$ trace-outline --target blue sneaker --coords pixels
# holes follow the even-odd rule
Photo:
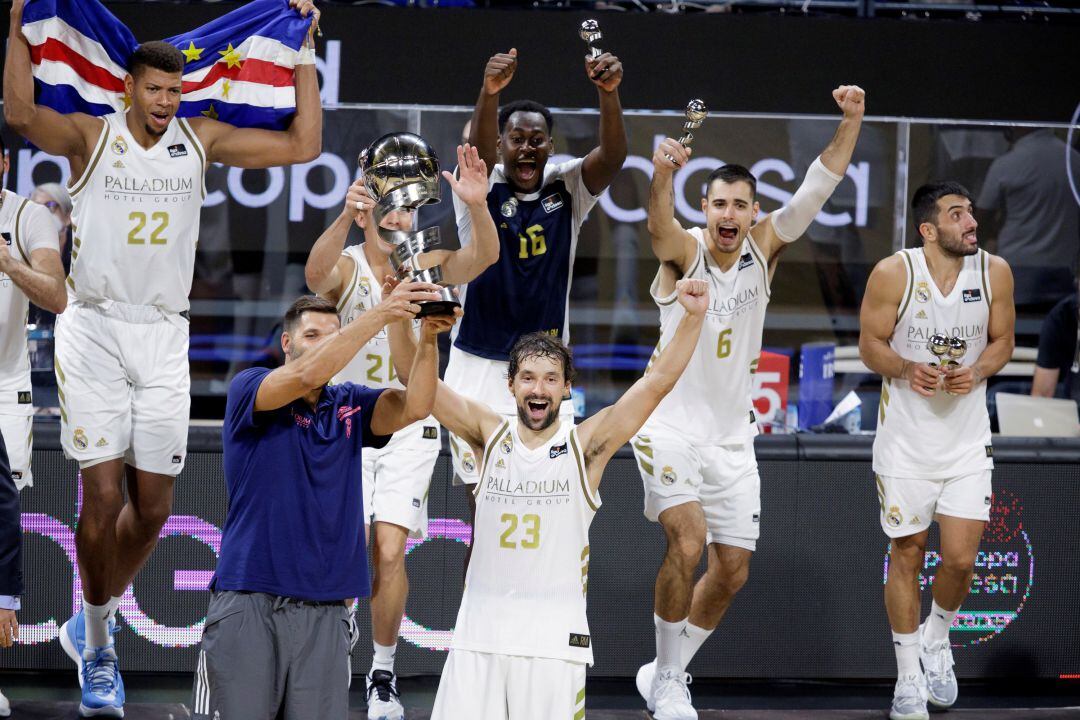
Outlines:
[[[81,717],[124,717],[125,694],[114,647],[111,643],[108,647],[96,649],[85,649],[83,655],[82,700],[79,708]]]
[[[78,666],[78,676],[80,687],[83,687],[83,678],[84,664],[83,655],[86,645],[85,617],[82,609],[73,616],[60,627],[60,642],[64,651]],[[109,635],[115,635],[117,631],[115,619],[111,619],[109,623]]]

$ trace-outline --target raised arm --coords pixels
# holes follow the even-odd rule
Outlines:
[[[62,114],[35,103],[34,88],[29,44],[22,30],[24,0],[14,0],[9,15],[10,23],[3,78],[4,117],[7,125],[47,153],[67,157],[71,164],[72,178],[81,175],[87,163],[89,151],[101,129],[104,121],[82,113]]]
[[[408,375],[410,382],[404,391],[392,389],[383,393],[377,402],[372,419],[372,431],[379,435],[388,435],[430,415],[434,407],[438,377],[439,354],[437,344],[438,326],[430,322],[422,322],[420,342],[414,355]],[[392,325],[403,325],[401,321]]]
[[[375,204],[362,180],[358,179],[349,188],[342,212],[317,240],[310,251],[305,267],[305,279],[309,288],[317,294],[336,303],[340,299],[352,277],[355,262],[350,258],[342,254],[349,232],[361,212],[369,211]]]
[[[312,0],[289,0],[290,7],[297,8],[303,17],[312,17],[311,25],[302,54],[310,54],[308,61],[295,67],[295,84],[296,110],[288,130],[276,131],[254,128],[238,128],[223,122],[202,117],[189,119],[192,126],[206,150],[208,162],[220,162],[226,165],[243,168],[266,168],[312,161],[319,156],[322,146],[322,110],[314,59],[314,33],[320,15]]]
[[[594,59],[586,58],[585,65],[587,77],[598,88],[600,115],[600,144],[585,157],[582,168],[582,179],[587,189],[594,195],[600,195],[608,186],[622,167],[627,155],[627,140],[618,88],[623,76],[623,66],[617,57],[610,53],[604,53]]]
[[[860,315],[860,334],[859,343],[860,357],[866,366],[883,377],[908,381],[916,392],[927,397],[934,396],[941,375],[940,370],[925,363],[915,363],[900,356],[889,344],[895,328],[900,303],[903,299],[907,281],[903,258],[898,255],[892,255],[880,261],[875,267],[868,280]]]
[[[680,276],[689,270],[689,264],[695,256],[696,242],[675,218],[673,175],[677,167],[685,165],[690,156],[690,149],[673,139],[667,137],[657,147],[653,156],[654,173],[651,181],[647,225],[650,235],[653,252],[662,263],[669,263],[677,267]]]
[[[1008,263],[1002,257],[990,256],[989,274],[992,296],[988,326],[988,344],[975,362],[967,366],[949,366],[943,385],[947,391],[955,395],[967,394],[977,385],[1000,371],[1011,358],[1015,347],[1015,310],[1013,294],[1013,277]]]
[[[436,250],[425,254],[423,261],[424,266],[441,265],[444,281],[450,284],[461,284],[469,282],[498,260],[500,252],[498,233],[487,206],[487,197],[489,185],[487,165],[480,158],[476,148],[468,144],[457,148],[458,171],[460,179],[446,171],[442,173],[456,195],[466,204],[471,220],[472,235],[471,242],[456,250]]]
[[[265,377],[259,387],[255,403],[255,411],[273,410],[284,406],[329,382],[385,324],[404,318],[411,319],[419,310],[418,301],[437,299],[437,287],[426,283],[403,283],[375,307],[317,346],[303,353],[299,358],[275,369]]]
[[[808,228],[845,175],[857,141],[865,108],[865,92],[857,86],[840,86],[831,93],[843,115],[834,137],[810,167],[800,187],[784,207],[772,214],[752,230],[751,234],[770,260],[777,254],[784,244],[797,240]]]
[[[677,282],[678,301],[687,309],[671,341],[663,348],[642,377],[613,405],[602,410],[580,424],[578,432],[583,446],[587,473],[593,490],[598,488],[606,464],[618,449],[634,436],[663,399],[674,387],[695,351],[709,301],[708,282],[696,279],[682,279]]]
[[[472,117],[468,142],[478,150],[479,156],[488,168],[493,168],[497,161],[497,142],[500,129],[498,125],[499,94],[511,81],[517,66],[517,51],[512,47],[508,53],[498,53],[492,56],[486,64],[482,86]]]

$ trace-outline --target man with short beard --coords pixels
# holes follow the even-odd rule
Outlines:
[[[55,366],[61,410],[61,444],[67,457],[78,461],[84,489],[75,542],[83,593],[83,608],[64,624],[60,633],[62,647],[77,664],[84,713],[122,718],[125,695],[111,633],[120,599],[150,554],[171,511],[174,480],[184,466],[190,406],[188,352],[189,303],[207,164],[215,162],[247,168],[267,168],[312,160],[320,154],[322,113],[314,62],[313,32],[319,15],[312,0],[289,0],[289,5],[310,21],[310,31],[295,70],[296,112],[287,131],[241,128],[207,117],[178,118],[185,58],[178,48],[161,41],[143,43],[131,54],[124,83],[130,108],[99,117],[77,112],[62,114],[35,102],[30,46],[22,30],[24,0],[13,1],[3,83],[4,115],[8,125],[45,152],[67,158],[71,168],[73,252],[67,283],[69,304],[55,326]]]
[[[840,86],[831,93],[843,116],[834,137],[813,164],[789,203],[757,224],[756,178],[743,166],[723,165],[708,176],[701,204],[707,227],[684,229],[674,217],[673,173],[689,159],[690,149],[669,138],[661,142],[654,155],[648,221],[653,250],[661,264],[650,291],[661,315],[661,337],[656,351],[662,353],[683,313],[675,302],[674,287],[680,278],[699,278],[709,283],[712,300],[694,357],[673,392],[658,407],[632,443],[644,485],[645,517],[663,526],[668,547],[656,580],[654,614],[657,659],[639,668],[636,686],[657,720],[697,720],[690,698],[686,666],[720,621],[747,577],[760,526],[760,483],[753,442],[757,427],[750,394],[759,356],[771,281],[780,253],[803,234],[846,173],[859,133],[864,112],[864,91],[856,86]],[[694,586],[694,576],[704,546],[708,548],[707,571]]]
[[[879,497],[881,527],[891,541],[885,597],[899,673],[890,714],[891,720],[928,720],[926,701],[945,709],[956,701],[958,692],[948,632],[970,587],[976,554],[991,508],[992,449],[985,380],[1002,369],[1013,353],[1015,316],[1012,273],[1006,261],[979,248],[970,192],[957,182],[928,183],[914,192],[911,213],[923,247],[903,250],[879,262],[869,278],[860,317],[860,355],[865,364],[884,378],[872,459]],[[933,579],[931,613],[921,626],[919,580],[931,521],[936,519],[940,530],[941,562]],[[966,343],[965,364],[934,363],[927,343],[936,334]]]
[[[597,88],[600,110],[600,144],[584,157],[549,166],[548,160],[554,152],[552,115],[546,107],[530,100],[518,100],[499,107],[500,92],[511,82],[519,62],[516,49],[492,56],[486,65],[482,87],[469,127],[470,141],[491,170],[487,206],[500,234],[500,259],[461,290],[464,318],[455,331],[445,378],[450,388],[484,403],[507,417],[514,417],[514,399],[506,392],[509,351],[521,335],[541,331],[568,342],[569,321],[568,310],[571,276],[579,230],[587,214],[623,165],[628,150],[618,90],[624,72],[620,60],[609,52],[584,62],[586,75]],[[456,482],[476,483],[479,461],[465,443],[451,434],[450,441]],[[471,218],[463,203],[454,198],[459,235],[463,242],[470,237]],[[561,406],[565,422],[573,422],[573,407],[569,401]]]

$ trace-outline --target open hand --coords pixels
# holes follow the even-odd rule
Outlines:
[[[419,302],[439,300],[440,287],[434,284],[414,281],[399,282],[388,277],[384,285],[384,291],[383,300],[375,307],[384,314],[387,323],[404,319],[413,319],[420,310]],[[387,288],[390,292],[386,293]]]
[[[476,147],[466,143],[457,147],[458,174],[461,178],[455,178],[453,174],[443,170],[442,175],[446,179],[455,195],[468,205],[480,205],[485,204],[489,188],[488,173],[486,163],[480,158]]]

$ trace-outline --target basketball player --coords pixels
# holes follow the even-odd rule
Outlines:
[[[408,591],[404,554],[407,538],[422,538],[426,535],[428,487],[440,449],[437,421],[431,416],[395,433],[385,448],[369,450],[363,457],[363,504],[374,531],[370,535],[374,568],[371,607],[374,655],[367,681],[368,716],[373,720],[399,720],[404,716],[393,671],[397,640]],[[384,278],[394,274],[389,260],[393,247],[380,236],[371,214],[376,204],[360,179],[349,188],[343,212],[314,244],[305,267],[308,287],[337,305],[343,328],[380,303]],[[433,250],[420,257],[421,268],[440,265],[447,284],[466,283],[498,259],[499,249],[498,236],[486,205],[488,171],[473,147],[466,145],[457,149],[459,179],[447,171],[442,173],[473,216],[473,240],[457,251]],[[378,332],[334,378],[333,383],[351,382],[374,388],[403,388],[396,376],[385,331]],[[414,213],[400,209],[384,216],[380,227],[392,231],[411,231]],[[363,244],[343,247],[353,222],[364,230]]]
[[[508,353],[519,336],[539,330],[568,341],[568,305],[571,276],[579,229],[590,209],[621,168],[628,150],[618,90],[624,72],[620,60],[609,52],[585,63],[585,72],[598,91],[600,111],[600,144],[584,157],[556,165],[547,164],[555,149],[552,139],[553,119],[549,109],[533,101],[516,101],[499,108],[500,93],[513,78],[518,62],[516,50],[492,56],[485,69],[483,83],[469,128],[470,140],[491,172],[487,206],[499,230],[501,250],[498,262],[464,287],[461,296],[465,315],[454,336],[445,377],[447,385],[511,418],[515,412],[514,400],[507,390]],[[478,462],[467,446],[452,435],[450,441],[456,482],[476,483]],[[469,238],[472,216],[460,202],[454,200],[460,238]],[[573,406],[568,402],[563,405],[564,421],[573,423]]]
[[[31,386],[31,368],[28,350],[26,328],[30,302],[53,313],[62,313],[68,303],[56,222],[47,208],[3,188],[0,192],[0,321],[0,430],[7,447],[12,480],[19,491],[33,483],[31,467],[33,406]],[[0,139],[0,154],[3,158],[2,172],[5,178],[9,167],[6,149]]]
[[[131,55],[125,85],[131,108],[99,118],[75,112],[65,115],[35,104],[29,45],[21,30],[23,0],[12,4],[4,78],[4,113],[9,125],[45,152],[66,157],[71,167],[73,258],[67,281],[69,305],[56,324],[55,364],[61,403],[61,443],[67,456],[80,462],[84,497],[76,538],[84,606],[61,630],[62,645],[79,666],[83,713],[122,716],[124,695],[110,630],[119,600],[155,545],[171,508],[173,481],[184,465],[189,410],[188,308],[207,163],[215,162],[249,168],[285,165],[315,159],[321,148],[321,109],[310,33],[295,72],[296,112],[287,131],[242,129],[205,117],[178,119],[185,56],[164,42],[146,42]],[[289,4],[315,24],[319,15],[311,0],[290,0]],[[126,478],[129,501],[125,502],[121,479]]]
[[[833,139],[814,162],[788,204],[757,224],[756,177],[739,165],[724,165],[709,175],[701,204],[707,226],[685,230],[674,217],[673,172],[688,161],[690,150],[671,138],[662,141],[655,152],[648,218],[653,250],[661,264],[650,291],[662,314],[660,348],[666,344],[683,313],[675,301],[676,280],[693,277],[708,282],[712,300],[694,357],[673,391],[647,421],[633,444],[644,485],[644,515],[664,527],[668,547],[655,584],[656,659],[638,670],[637,687],[658,720],[697,719],[687,687],[686,665],[717,626],[748,575],[749,563],[759,534],[760,484],[753,443],[757,430],[751,399],[752,378],[758,362],[771,279],[781,252],[807,229],[846,172],[859,134],[864,110],[864,91],[856,86],[840,86],[831,93],[843,115]],[[708,549],[707,572],[694,586],[694,573],[706,545]]]
[[[891,541],[885,599],[899,671],[890,716],[894,720],[928,720],[926,701],[943,709],[955,703],[958,693],[948,632],[970,587],[976,554],[991,508],[992,449],[985,380],[1002,369],[1013,353],[1015,316],[1012,273],[1005,260],[979,249],[971,194],[957,182],[922,185],[913,195],[912,216],[923,247],[905,249],[879,262],[869,278],[860,316],[860,355],[866,366],[883,376],[877,433],[872,451],[879,498],[881,527]],[[941,538],[941,562],[933,579],[931,612],[921,626],[919,580],[930,523],[937,519]],[[935,364],[926,343],[934,333],[966,341],[967,351],[960,364]]]
[[[637,431],[662,398],[671,391],[694,351],[709,301],[708,284],[700,279],[679,280],[674,296],[686,312],[644,375],[615,403],[576,426],[561,419],[560,406],[574,376],[570,352],[561,340],[542,331],[525,335],[510,350],[508,387],[516,402],[516,418],[507,418],[486,404],[456,392],[441,382],[436,392],[434,416],[461,439],[481,461],[473,536],[474,548],[452,642],[433,707],[432,720],[545,720],[584,716],[586,667],[593,659],[586,613],[590,524],[601,502],[597,491],[608,460]],[[391,342],[413,343],[403,328],[399,322],[391,330]],[[397,353],[410,366],[409,349]]]

